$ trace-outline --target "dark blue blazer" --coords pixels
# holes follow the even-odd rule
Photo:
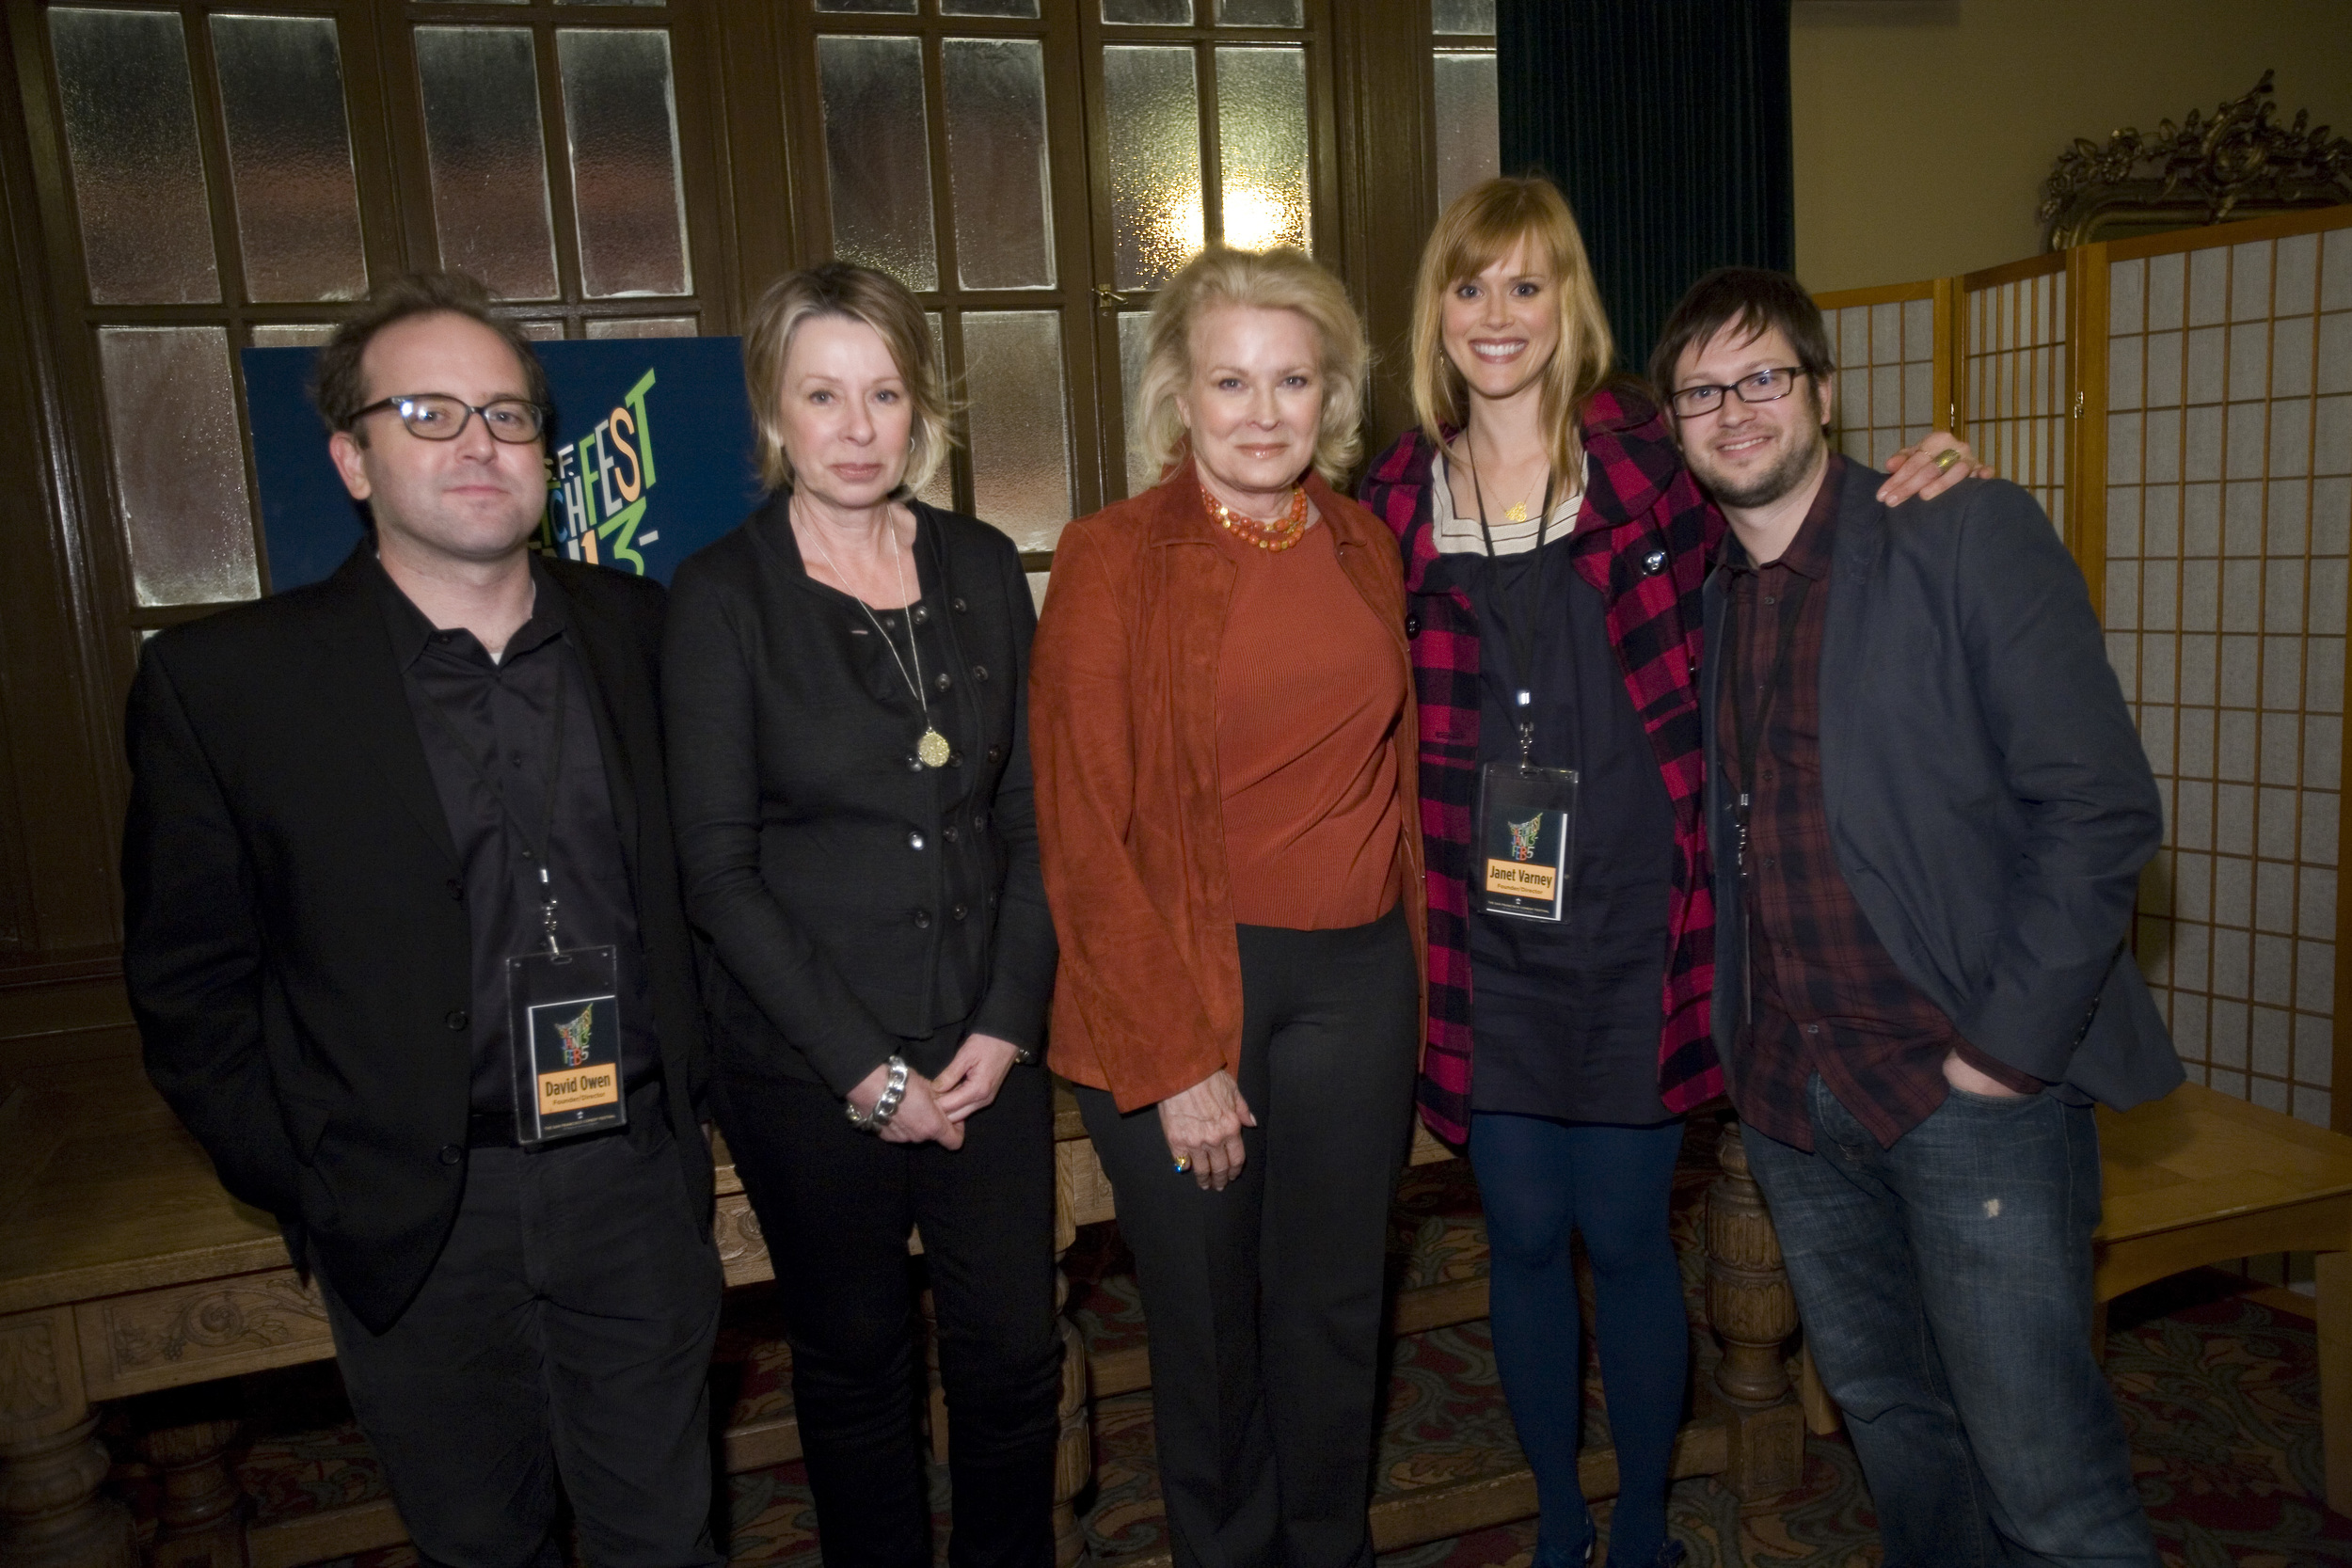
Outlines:
[[[2024,1071],[2121,1109],[2167,1094],[2185,1075],[2128,945],[2139,873],[2161,841],[2161,802],[2077,567],[2033,498],[2006,481],[1973,481],[1894,513],[1874,499],[1882,474],[1849,464],[1838,508],[1820,673],[1822,786],[1836,863],[1879,939],[1909,980],[1945,1011],[1970,1044]],[[1719,566],[1707,583],[1704,689],[1709,823],[1718,895],[1715,1041],[1737,1085],[1736,1030],[1746,1010],[1745,911],[1735,861],[1736,828],[1717,730],[1727,572]]]

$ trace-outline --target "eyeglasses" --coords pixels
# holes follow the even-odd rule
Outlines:
[[[544,409],[520,398],[498,398],[484,405],[473,405],[448,394],[419,394],[387,398],[356,412],[353,422],[374,412],[395,410],[408,433],[423,440],[451,441],[462,435],[473,416],[480,415],[491,437],[504,444],[528,444],[539,439],[545,427]]]
[[[1731,384],[1709,384],[1684,388],[1673,392],[1669,400],[1677,415],[1686,418],[1701,418],[1721,408],[1725,392],[1735,392],[1742,403],[1754,404],[1781,400],[1794,390],[1797,379],[1808,372],[1798,367],[1763,369]]]

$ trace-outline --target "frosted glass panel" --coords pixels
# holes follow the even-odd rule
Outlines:
[[[1438,193],[1440,210],[1463,192],[1500,173],[1500,154],[1496,55],[1492,52],[1436,54],[1434,60]]]
[[[135,600],[142,607],[190,605],[255,598],[260,593],[252,517],[243,463],[226,329],[216,326],[100,328],[98,336],[114,477],[129,548]]]
[[[1433,30],[1438,34],[1492,34],[1496,32],[1496,0],[1433,0]]]
[[[588,298],[690,293],[693,286],[686,227],[669,36],[663,29],[560,29],[557,38],[580,242],[582,290]]]
[[[100,304],[217,302],[220,293],[182,21],[176,13],[59,8],[48,12],[63,120],[91,300]]]
[[[1226,25],[1295,27],[1304,26],[1304,0],[1218,0],[1218,21]]]
[[[1223,238],[1229,245],[1252,251],[1288,245],[1311,250],[1308,174],[1309,157],[1304,50],[1296,48],[1219,48],[1216,56],[1222,188]]]
[[[1052,288],[1056,283],[1041,44],[1030,40],[947,40],[943,46],[943,71],[959,279],[968,289]]]
[[[592,319],[586,325],[585,336],[592,340],[643,339],[693,337],[697,335],[697,317],[689,315],[649,318],[616,318]]]
[[[1136,438],[1145,412],[1137,405],[1136,395],[1147,356],[1149,312],[1125,312],[1119,316],[1119,345],[1126,457],[1127,494],[1132,498],[1150,488],[1157,478],[1136,452]]]
[[[920,40],[913,38],[828,36],[818,40],[834,255],[890,273],[914,291],[934,290],[938,279]]]
[[[1155,288],[1201,248],[1204,237],[1195,55],[1184,47],[1113,46],[1104,50],[1117,288]]]
[[[219,84],[247,298],[265,302],[357,299],[367,293],[368,281],[334,20],[328,18],[215,15],[210,24]]]
[[[559,294],[532,33],[524,28],[420,25],[414,32],[434,211],[442,265],[475,275],[498,298],[548,299]]]
[[[1070,464],[1065,420],[1060,317],[1054,311],[969,312],[962,319],[976,515],[1009,534],[1023,551],[1050,551],[1071,515]]]
[[[561,321],[520,322],[518,325],[526,338],[534,341],[562,341],[564,335],[564,325]]]
[[[1102,0],[1102,17],[1105,23],[1137,24],[1167,24],[1188,25],[1194,21],[1193,0]]]
[[[816,8],[819,13],[850,13],[912,15],[917,14],[918,7],[917,0],[817,0]]]
[[[940,12],[946,16],[972,16],[1037,19],[1040,15],[1039,0],[943,0]]]
[[[274,347],[323,345],[331,340],[336,330],[335,323],[314,324],[276,324],[257,325],[251,328],[251,347]]]

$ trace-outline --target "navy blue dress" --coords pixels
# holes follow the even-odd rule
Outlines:
[[[1644,1127],[1672,1119],[1656,1087],[1676,822],[1652,747],[1633,709],[1607,633],[1602,595],[1574,569],[1572,533],[1515,555],[1446,554],[1437,564],[1470,600],[1481,626],[1480,762],[1518,760],[1518,689],[1530,689],[1536,734],[1531,759],[1538,766],[1577,768],[1581,775],[1574,874],[1563,921],[1540,922],[1472,911],[1470,922],[1474,1037],[1472,1110]],[[1522,621],[1529,603],[1537,606],[1528,676],[1522,677],[1496,610]]]

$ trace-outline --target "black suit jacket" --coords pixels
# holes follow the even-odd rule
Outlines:
[[[1035,625],[1034,604],[1012,541],[987,523],[917,503],[916,562],[925,598],[947,607],[939,639],[954,651],[951,670],[925,669],[934,712],[964,750],[946,768],[912,768],[913,708],[899,666],[833,593],[807,577],[780,490],[739,528],[683,562],[676,575],[664,667],[671,775],[689,912],[717,955],[706,987],[721,1070],[799,1077],[844,1095],[909,1039],[933,1034],[942,976],[972,982],[970,1028],[1033,1048],[1041,1043],[1057,953],[1040,867],[1027,731],[1028,653]],[[936,1039],[930,1049],[951,1053],[956,1040]],[[912,1061],[931,1073],[946,1061]]]
[[[1874,498],[1883,474],[1850,464],[1836,518],[1820,673],[1822,788],[1836,863],[1880,941],[1910,981],[1946,1012],[1968,1042],[2021,1070],[2122,1109],[2168,1093],[2185,1074],[2128,945],[2140,870],[2161,841],[2161,803],[2078,569],[2033,498],[2006,481],[1972,482],[1893,512]],[[1718,568],[1706,587],[1708,792],[1719,923],[1713,1021],[1719,1052],[1737,1081],[1736,1029],[1745,1010],[1745,911],[1734,850],[1738,833],[1718,736],[1726,573]]]
[[[414,1298],[453,1224],[463,1181],[471,1069],[471,944],[458,863],[365,558],[358,552],[329,580],[165,631],[148,643],[130,698],[125,734],[134,777],[123,859],[126,905],[125,971],[151,1077],[209,1153],[230,1193],[279,1217],[298,1263],[314,1255],[359,1319],[381,1333]],[[665,594],[657,583],[558,560],[545,563],[576,609],[571,630],[597,697],[595,717],[646,957],[670,1115],[691,1197],[707,1212],[712,1171],[698,1119],[705,1057],[692,949],[677,891],[657,698]]]

